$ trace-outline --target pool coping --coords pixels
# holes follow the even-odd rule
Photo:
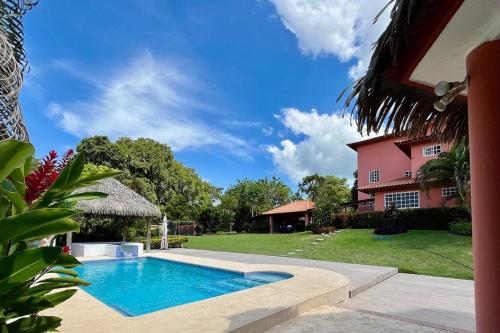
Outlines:
[[[322,305],[337,304],[349,298],[349,280],[342,275],[328,270],[285,265],[255,264],[248,264],[175,254],[154,252],[145,254],[141,257],[151,257],[242,273],[261,272],[280,272],[294,275],[290,278],[264,285],[169,308],[134,317],[126,317],[81,289],[70,299],[57,307],[42,312],[47,315],[55,315],[63,318],[60,332],[126,332],[146,330],[150,333],[167,331],[182,332],[261,332],[303,313]],[[116,258],[102,257],[77,258],[83,262],[91,260],[112,260]]]

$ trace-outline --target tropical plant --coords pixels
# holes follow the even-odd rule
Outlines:
[[[437,158],[428,161],[421,166],[417,172],[416,177],[416,181],[423,190],[427,191],[432,185],[447,184],[452,184],[457,187],[457,194],[447,198],[458,198],[462,204],[469,208],[470,204],[470,169],[469,148],[466,140],[463,140],[452,146],[449,152],[441,152]]]
[[[80,264],[74,257],[68,254],[69,249],[60,247],[37,247],[35,243],[46,237],[78,230],[78,224],[72,217],[80,211],[73,209],[79,200],[102,198],[106,194],[94,192],[74,194],[76,189],[90,185],[103,178],[118,174],[113,172],[81,177],[84,164],[84,157],[81,153],[70,160],[58,173],[57,177],[51,178],[50,185],[30,201],[25,200],[34,150],[31,144],[14,140],[0,142],[0,219],[0,327],[2,332],[43,332],[53,330],[60,325],[61,319],[53,316],[39,316],[39,312],[48,308],[54,307],[72,296],[77,290],[65,288],[88,284],[77,277],[77,273],[70,269]]]

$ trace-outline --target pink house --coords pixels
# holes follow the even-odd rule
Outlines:
[[[449,150],[450,145],[435,142],[429,136],[418,139],[410,139],[390,134],[348,144],[349,147],[357,152],[358,176],[358,211],[382,210],[393,203],[399,208],[426,208],[448,206],[454,206],[458,203],[455,199],[449,200],[449,196],[456,193],[456,188],[451,185],[447,185],[432,187],[428,192],[420,190],[415,181],[415,175],[420,166],[428,160],[436,158],[440,152]]]

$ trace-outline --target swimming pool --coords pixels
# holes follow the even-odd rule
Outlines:
[[[137,316],[175,306],[201,300],[290,278],[292,275],[284,273],[268,272],[242,273],[195,265],[162,259],[148,257],[144,258],[88,261],[76,268],[80,277],[88,281],[92,285],[82,288],[87,292],[99,300],[126,316]]]

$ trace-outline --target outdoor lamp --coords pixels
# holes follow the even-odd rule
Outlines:
[[[441,81],[435,86],[434,91],[435,95],[439,96],[443,96],[450,90],[451,86],[451,85],[449,82],[445,81]]]
[[[445,111],[447,107],[456,97],[460,92],[467,88],[468,79],[467,77],[461,82],[452,82],[442,81],[437,84],[434,89],[435,95],[442,97],[441,99],[434,103],[434,109],[440,112]]]

